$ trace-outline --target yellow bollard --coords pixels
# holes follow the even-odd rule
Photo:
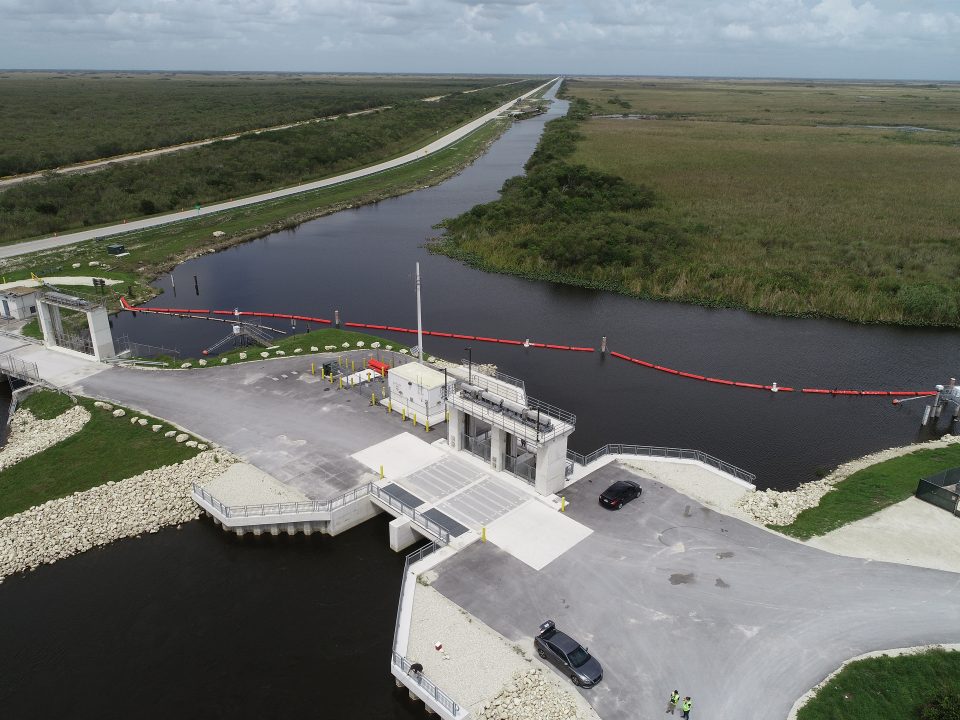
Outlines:
[[[343,389],[343,378],[341,375],[339,378],[339,389]]]
[[[380,478],[381,480],[384,479],[384,467],[381,463],[380,468]]]
[[[417,423],[417,416],[415,412],[414,411],[413,418],[413,424],[416,425]]]
[[[372,406],[376,404],[376,402],[375,393],[371,393],[371,398],[370,405]]]
[[[404,407],[402,411],[402,421],[406,422],[406,408]]]
[[[354,372],[355,372],[356,367],[355,366],[355,361],[353,360],[351,360],[351,371]]]
[[[311,374],[314,375],[315,375],[315,363],[311,363]]]
[[[425,423],[425,431],[428,432],[430,431],[429,420],[427,419]]]
[[[565,497],[563,496],[561,496],[561,512],[565,512]]]
[[[485,543],[486,541],[486,530],[485,526],[482,526],[481,531],[481,541]]]
[[[448,422],[449,422],[449,410],[446,410],[445,413],[445,421]]]
[[[388,400],[388,412],[392,413],[392,398]]]

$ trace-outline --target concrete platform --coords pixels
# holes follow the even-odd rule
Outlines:
[[[47,349],[42,345],[0,334],[0,354],[8,354],[37,365],[38,373],[43,380],[57,387],[66,387],[109,369],[108,365],[97,362],[92,356],[88,359],[76,354],[69,354]]]
[[[589,535],[593,531],[588,527],[535,500],[529,500],[510,512],[494,520],[487,529],[487,539],[534,569],[541,570]]]
[[[960,583],[953,573],[836,556],[789,540],[706,507],[655,481],[642,481],[644,495],[618,512],[605,510],[596,503],[599,492],[616,479],[637,477],[614,464],[567,489],[570,517],[594,531],[539,571],[490,543],[476,543],[440,563],[434,588],[512,641],[528,648],[540,622],[549,618],[588,647],[604,666],[605,678],[597,687],[582,692],[604,720],[656,717],[664,712],[664,700],[673,688],[694,698],[694,718],[786,718],[794,701],[848,658],[873,650],[960,641]]]
[[[319,363],[325,355],[276,359],[184,371],[164,371],[114,367],[72,384],[72,391],[119,403],[190,428],[192,432],[222,446],[312,499],[325,501],[372,480],[372,469],[350,456],[411,428],[378,406],[371,406],[363,390],[341,389],[310,375],[310,363]],[[350,356],[339,352],[329,357]]]

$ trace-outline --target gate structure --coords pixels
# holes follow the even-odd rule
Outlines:
[[[68,353],[81,355],[88,358],[92,356],[99,362],[116,356],[108,315],[103,302],[96,302],[58,292],[52,291],[41,294],[37,301],[38,315],[43,336],[44,345],[48,348]],[[65,329],[61,313],[62,309],[85,314],[86,325],[73,332]]]

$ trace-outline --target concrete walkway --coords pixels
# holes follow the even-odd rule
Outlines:
[[[518,100],[526,99],[560,79],[556,78],[506,103],[492,111],[458,128],[423,147],[399,157],[364,168],[325,179],[231,201],[224,202],[193,210],[165,214],[105,227],[11,244],[0,247],[0,258],[9,258],[33,252],[61,247],[88,240],[107,237],[158,226],[290,196],[335,185],[375,174],[410,163],[437,152],[459,141],[509,109]]]
[[[614,513],[597,506],[597,494],[616,479],[638,477],[622,466],[609,465],[567,489],[568,515],[594,532],[538,572],[490,543],[472,545],[440,564],[434,588],[511,640],[528,648],[540,622],[549,618],[590,648],[605,668],[603,683],[583,693],[604,720],[656,717],[664,712],[666,696],[675,688],[694,698],[694,718],[786,718],[794,701],[850,657],[880,649],[960,641],[960,576],[952,573],[832,555],[780,537],[765,530],[714,511],[657,482],[641,480],[643,497]]]
[[[76,354],[69,354],[48,349],[42,345],[28,340],[8,335],[0,335],[0,355],[13,357],[26,362],[36,364],[40,378],[54,386],[64,388],[84,379],[107,370],[108,366],[98,362],[91,357],[89,359]]]

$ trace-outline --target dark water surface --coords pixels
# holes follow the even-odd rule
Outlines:
[[[6,581],[0,588],[0,706],[5,717],[392,718],[422,717],[422,710],[395,691],[387,668],[403,557],[387,549],[386,519],[376,519],[339,537],[235,539],[205,521],[112,545]],[[344,320],[415,326],[414,262],[422,263],[425,326],[430,329],[579,345],[595,345],[607,334],[612,349],[691,372],[760,383],[885,389],[929,387],[955,373],[960,333],[857,326],[839,322],[770,318],[745,313],[652,302],[479,272],[421,249],[436,222],[493,198],[506,178],[518,174],[537,143],[544,121],[566,108],[559,102],[547,116],[518,123],[466,172],[434,188],[313,221],[298,228],[186,263],[175,271],[179,298],[168,292],[154,304],[287,312],[330,317],[340,308]],[[608,441],[700,448],[757,473],[759,486],[790,487],[854,456],[918,439],[920,402],[895,410],[887,399],[808,397],[713,386],[642,369],[612,358],[474,343],[473,358],[525,379],[531,394],[577,413],[579,422],[570,447],[587,452]],[[177,347],[191,356],[226,334],[224,324],[126,314],[114,319],[115,331],[140,342]],[[465,357],[463,342],[427,338],[427,352],[453,359]],[[199,276],[200,298],[193,295],[193,274]]]
[[[5,581],[0,588],[0,706],[3,718],[323,718],[406,719],[423,717],[423,710],[396,689],[388,667],[404,556],[388,550],[387,518],[377,518],[339,536],[237,538],[202,520],[133,540],[119,542]]]
[[[743,312],[638,300],[612,294],[480,272],[422,249],[435,223],[496,197],[503,180],[519,173],[537,143],[544,122],[567,109],[558,101],[547,115],[516,124],[484,157],[458,176],[434,188],[318,219],[291,230],[185,263],[174,272],[179,295],[174,299],[168,277],[157,284],[167,292],[152,303],[159,306],[244,309],[331,317],[340,308],[342,320],[415,327],[414,262],[421,262],[425,328],[467,334],[599,347],[601,335],[608,335],[611,349],[688,372],[755,383],[834,388],[927,389],[957,373],[960,332],[855,325],[836,321],[775,318]],[[473,360],[496,363],[503,371],[526,380],[529,394],[576,413],[579,421],[569,446],[586,453],[608,442],[698,448],[756,473],[760,487],[791,488],[842,462],[882,448],[911,442],[919,438],[920,401],[895,409],[887,398],[799,396],[711,385],[647,370],[610,357],[473,343]],[[176,347],[191,357],[226,334],[225,324],[124,313],[114,320],[116,332],[143,342]],[[426,338],[426,351],[452,360],[466,357],[463,341]],[[198,277],[200,296],[194,294],[193,275]],[[395,339],[410,344],[411,335]]]

